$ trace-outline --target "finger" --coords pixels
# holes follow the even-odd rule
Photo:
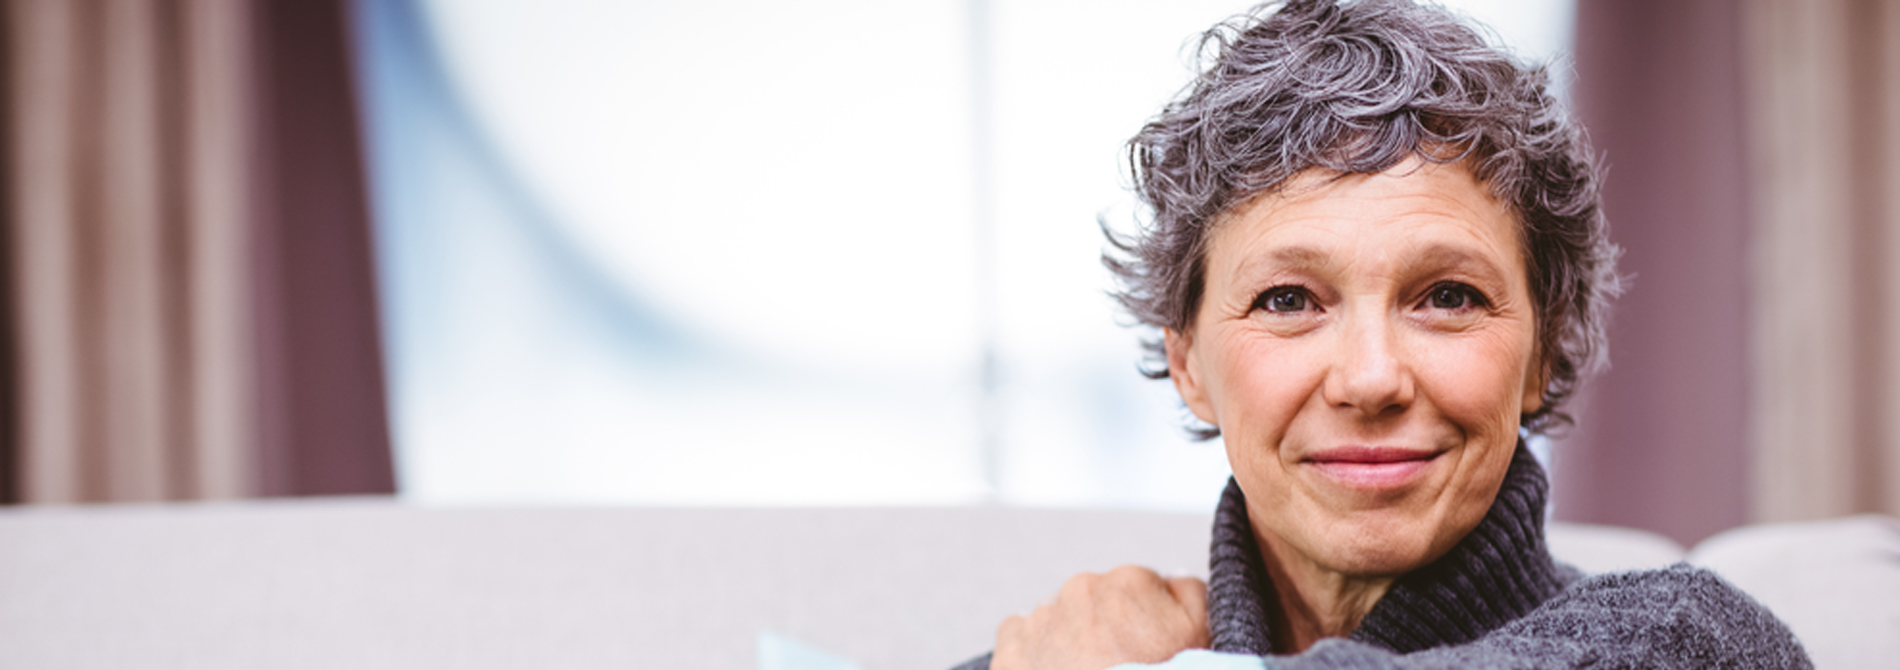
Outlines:
[[[998,627],[996,640],[990,665],[991,670],[1019,670],[1028,666],[1023,657],[1023,644],[1029,640],[1024,630],[1027,623],[1026,618],[1020,615],[1007,617]]]
[[[1119,577],[1112,571],[1106,574],[1086,573],[1076,574],[1064,583],[1051,605],[1057,611],[1074,611],[1079,608],[1084,610],[1092,608],[1105,596],[1111,595],[1116,592]]]
[[[1168,580],[1169,589],[1185,615],[1188,626],[1196,635],[1195,646],[1205,646],[1209,641],[1206,636],[1208,618],[1207,607],[1207,588],[1205,583],[1197,578],[1183,577]]]
[[[999,624],[996,634],[997,641],[996,645],[999,649],[1020,638],[1027,624],[1027,618],[1022,615],[1013,615],[1006,618]]]
[[[1063,590],[1059,590],[1056,592],[1052,593],[1037,603],[1036,608],[1040,609],[1050,607],[1056,604],[1059,598],[1062,596]]]
[[[1123,565],[1112,570],[1106,577],[1107,584],[1104,591],[1135,598],[1134,602],[1147,602],[1154,597],[1171,599],[1166,582],[1151,569],[1136,565]],[[1150,603],[1144,607],[1152,607],[1154,603]]]
[[[1148,586],[1160,586],[1161,577],[1153,570],[1143,566],[1131,564],[1117,566],[1106,575],[1112,582],[1123,585]]]
[[[1193,577],[1174,577],[1166,580],[1166,586],[1175,600],[1191,611],[1204,612],[1206,608],[1207,592],[1206,584],[1200,579]]]

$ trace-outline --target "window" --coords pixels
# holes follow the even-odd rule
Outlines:
[[[1138,377],[1138,337],[1108,299],[1097,218],[1126,230],[1136,212],[1121,169],[1121,144],[1187,80],[1192,36],[1244,6],[1233,2],[1095,2],[1039,0],[625,2],[466,0],[358,0],[357,21],[370,142],[396,445],[404,495],[428,502],[630,502],[648,504],[954,504],[980,501],[1208,510],[1228,473],[1219,443],[1194,443],[1179,429],[1185,415],[1169,384]],[[1533,58],[1562,51],[1569,36],[1569,3],[1465,3]]]

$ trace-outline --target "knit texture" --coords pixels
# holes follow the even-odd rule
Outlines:
[[[1298,655],[1274,655],[1266,608],[1277,601],[1247,517],[1244,495],[1231,479],[1217,509],[1210,553],[1208,614],[1213,650],[1263,656],[1267,668],[1295,670],[1473,668],[1812,668],[1812,663],[1787,627],[1758,603],[1711,572],[1680,563],[1669,568],[1582,577],[1575,569],[1553,562],[1545,545],[1543,519],[1548,487],[1543,470],[1520,443],[1495,502],[1480,525],[1441,558],[1400,578],[1348,638],[1323,640]],[[990,654],[959,665],[955,670],[988,670]]]

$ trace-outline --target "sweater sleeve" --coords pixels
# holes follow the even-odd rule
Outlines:
[[[1580,580],[1532,612],[1470,643],[1402,655],[1362,642],[1329,638],[1300,655],[1266,658],[1266,667],[1289,670],[1323,670],[1341,668],[1412,670],[1463,668],[1771,668],[1812,669],[1812,663],[1789,629],[1760,604],[1711,572],[1680,563],[1667,569],[1600,575]]]
[[[989,668],[993,653],[984,653],[952,668],[951,670],[989,670]]]

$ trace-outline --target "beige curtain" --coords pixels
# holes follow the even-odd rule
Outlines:
[[[1745,78],[1753,211],[1750,418],[1754,519],[1764,521],[1816,518],[1868,511],[1900,514],[1900,2],[1889,0],[1749,0],[1744,9]]]
[[[247,227],[251,138],[252,35],[247,3],[236,0],[8,0],[5,11],[8,76],[8,208],[16,352],[16,451],[21,502],[229,498],[252,494],[257,479],[253,454],[255,381]]]

